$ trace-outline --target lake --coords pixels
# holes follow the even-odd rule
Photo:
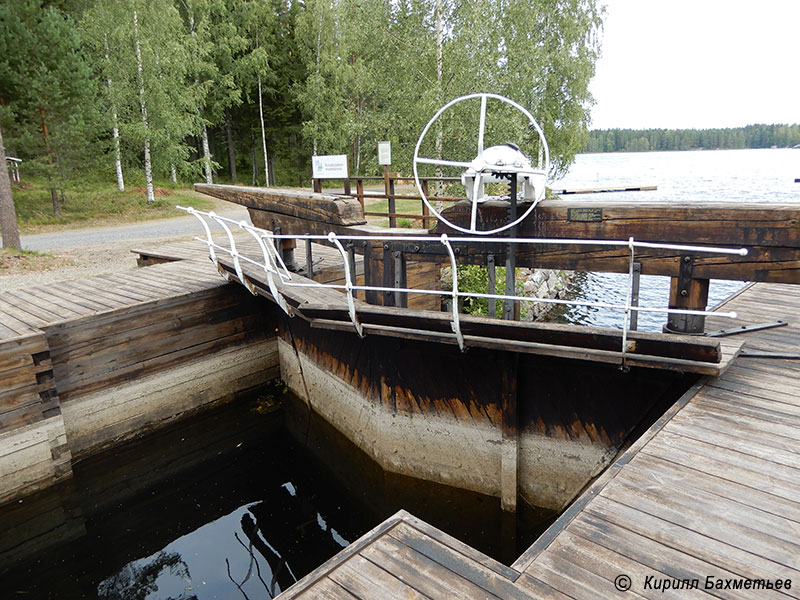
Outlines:
[[[793,183],[800,175],[800,150],[784,149],[735,150],[589,154],[579,155],[566,176],[552,185],[553,189],[647,185],[658,185],[657,191],[642,192],[604,193],[591,196],[600,206],[605,202],[623,200],[632,202],[643,201],[775,203],[800,202],[800,183]],[[574,293],[575,299],[581,300],[625,303],[628,277],[622,274],[588,273],[577,277]],[[557,318],[568,322],[621,328],[622,311],[587,307],[572,307]],[[640,306],[667,307],[669,295],[669,277],[642,276],[640,292]],[[711,280],[708,306],[714,306],[742,287],[742,282]],[[667,315],[658,313],[639,313],[639,330],[660,331]]]

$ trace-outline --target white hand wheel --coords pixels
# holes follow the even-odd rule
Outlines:
[[[549,169],[549,150],[543,131],[531,113],[517,103],[500,95],[487,93],[477,93],[459,97],[445,104],[431,119],[424,128],[415,147],[413,162],[414,178],[422,200],[431,212],[440,220],[454,229],[468,234],[489,235],[503,231],[518,224],[532,212],[538,202],[544,197],[546,180]],[[440,116],[448,109],[458,103],[473,99],[480,99],[480,115],[476,158],[469,162],[423,157],[419,156],[420,147],[428,131]],[[462,175],[462,181],[465,185],[468,198],[472,202],[469,228],[457,225],[444,218],[430,202],[421,185],[418,170],[420,164],[459,167],[466,169]],[[536,167],[532,167],[529,159],[512,144],[505,144],[484,149],[484,135],[486,127],[486,112],[488,98],[508,104],[523,113],[539,136],[540,146],[539,161]],[[499,227],[489,230],[479,230],[477,222],[477,208],[479,203],[485,199],[483,191],[485,182],[498,181],[497,174],[515,175],[523,191],[524,200],[533,201],[518,218]]]

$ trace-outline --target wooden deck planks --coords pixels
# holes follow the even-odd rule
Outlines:
[[[150,269],[139,269],[118,273],[56,283],[0,293],[0,340],[33,333],[44,327],[60,322],[83,318],[109,311],[138,306],[168,298],[223,286],[227,282],[205,264],[194,261],[185,261],[181,263],[158,265]]]
[[[622,459],[618,468],[590,493],[583,509],[556,523],[551,541],[518,567],[538,577],[554,572],[570,572],[576,559],[576,538],[595,541],[605,549],[596,553],[607,557],[608,550],[633,560],[640,567],[629,572],[619,568],[596,572],[608,580],[607,596],[615,592],[612,578],[625,571],[634,581],[630,592],[648,595],[662,592],[644,588],[645,576],[700,580],[699,590],[673,590],[679,597],[712,596],[726,598],[800,597],[800,441],[800,365],[796,360],[738,358],[730,370],[718,378],[707,378],[690,400],[648,439]],[[800,288],[775,284],[756,284],[724,304],[726,310],[737,310],[741,324],[754,324],[787,319],[789,326],[732,336],[746,341],[746,347],[795,353],[800,346],[800,324],[791,317],[800,314]],[[718,578],[791,579],[794,586],[790,590],[702,589],[707,575]],[[711,317],[708,329],[731,327]],[[590,594],[570,593],[575,600],[594,597]]]

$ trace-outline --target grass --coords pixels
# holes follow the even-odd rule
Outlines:
[[[422,215],[422,200],[409,200],[397,199],[395,209],[396,214]],[[388,200],[386,198],[367,202],[365,208],[365,212],[377,212],[388,213]],[[420,228],[423,226],[421,220],[399,217],[397,220],[397,227]],[[367,217],[370,224],[378,226],[389,227],[389,219],[380,217],[371,216]]]
[[[61,206],[61,214],[59,218],[54,217],[50,191],[45,179],[29,178],[18,184],[13,184],[13,194],[21,233],[29,233],[52,229],[105,225],[177,216],[185,214],[175,208],[176,203],[203,209],[213,208],[214,202],[194,192],[191,188],[162,184],[156,186],[156,200],[152,203],[146,203],[144,187],[131,187],[122,192],[118,190],[115,183],[93,182],[89,181],[72,184],[66,188],[66,201]]]
[[[22,272],[42,270],[57,267],[66,264],[65,259],[48,254],[27,250],[19,250],[12,248],[0,248],[0,275],[8,275]]]

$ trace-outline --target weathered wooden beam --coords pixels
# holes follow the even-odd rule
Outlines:
[[[618,240],[625,240],[632,236],[637,240],[716,245],[784,247],[800,248],[800,204],[755,204],[712,202],[684,202],[680,203],[619,201],[611,203],[582,199],[554,199],[541,202],[530,216],[518,225],[518,236],[524,237]],[[508,202],[491,201],[481,204],[478,214],[480,228],[495,228],[506,222]],[[450,222],[469,227],[471,204],[465,201],[449,206],[443,213]],[[453,230],[439,222],[434,232],[452,234]],[[518,210],[523,211],[527,208],[522,205]]]
[[[698,253],[694,256],[694,277],[698,279],[723,279],[791,283],[800,284],[800,204],[751,205],[716,203],[617,202],[603,205],[596,201],[559,199],[542,202],[518,227],[518,237],[569,239],[626,240],[631,237],[639,241],[730,247],[746,247],[750,251],[747,256],[721,255]],[[630,251],[626,247],[554,245],[519,246],[517,253],[518,266],[609,272],[628,272]],[[640,249],[635,252],[643,274],[678,277],[682,255],[679,251]],[[479,228],[495,228],[505,222],[507,202],[489,201],[479,208]],[[464,201],[445,210],[447,219],[458,225],[469,224],[471,206]],[[480,262],[480,255],[489,251],[476,247],[465,247],[460,258],[466,262]],[[431,233],[458,234],[440,221]]]
[[[367,224],[360,203],[354,198],[315,193],[307,191],[271,188],[250,188],[242,186],[207,184],[195,184],[195,190],[201,193],[258,210],[297,217],[318,222],[346,226]]]

